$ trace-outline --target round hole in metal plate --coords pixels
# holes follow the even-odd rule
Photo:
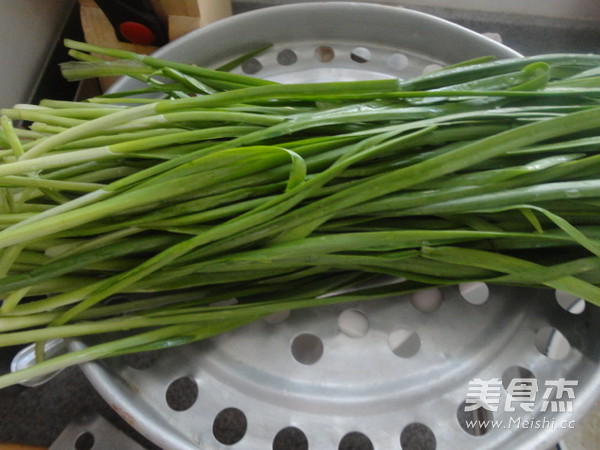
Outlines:
[[[402,430],[400,437],[400,442],[402,450],[435,450],[437,442],[433,431],[427,426],[421,423],[416,422],[408,425]]]
[[[282,311],[278,311],[265,316],[263,320],[268,323],[273,325],[278,324],[283,322],[289,318],[291,314],[291,310],[284,310]]]
[[[346,309],[338,316],[338,327],[342,333],[349,337],[356,338],[364,336],[368,331],[370,327],[369,320],[365,313],[357,309]]]
[[[555,290],[555,297],[559,305],[564,309],[569,312],[573,314],[580,314],[584,312],[585,308],[585,301],[577,296],[571,294],[560,290]]]
[[[255,58],[252,58],[242,63],[241,68],[244,73],[249,75],[253,75],[258,73],[259,72],[263,69],[263,65],[262,64],[259,60]]]
[[[284,428],[277,433],[273,441],[273,450],[308,450],[309,447],[307,438],[304,432],[298,428],[291,426]]]
[[[130,367],[137,370],[145,370],[149,369],[155,365],[158,360],[160,355],[160,351],[148,351],[144,352],[129,354],[123,356],[123,361]]]
[[[406,328],[399,328],[388,335],[388,345],[391,351],[397,356],[403,358],[411,358],[419,352],[421,345],[421,340],[418,334],[413,330]]]
[[[298,58],[296,52],[291,49],[285,49],[280,51],[277,55],[277,60],[278,64],[286,66],[295,64],[297,62]]]
[[[315,49],[315,57],[318,61],[326,63],[326,62],[330,62],[334,59],[335,55],[334,49],[328,46],[321,46]]]
[[[427,289],[415,292],[411,296],[411,302],[416,309],[422,312],[432,312],[438,310],[441,306],[443,299],[443,294],[441,290],[434,288],[432,289]]]
[[[437,64],[430,64],[426,66],[425,66],[423,70],[423,74],[425,74],[425,75],[430,73],[435,72],[443,68],[441,65]]]
[[[403,54],[398,53],[394,53],[388,57],[387,62],[388,66],[393,69],[399,71],[405,70],[409,65],[409,61],[407,56]]]
[[[218,413],[213,422],[213,434],[217,441],[226,445],[232,445],[237,443],[245,436],[247,429],[247,420],[245,414],[239,409],[231,407],[224,409]]]
[[[535,336],[535,345],[539,352],[554,360],[562,360],[568,355],[571,349],[571,345],[565,336],[561,332],[554,328],[549,326],[547,326],[540,329]]]
[[[310,333],[303,333],[294,338],[291,345],[291,351],[295,360],[305,365],[310,365],[314,364],[321,359],[324,349],[323,344],[320,338]]]
[[[489,298],[489,288],[487,284],[483,282],[468,282],[459,284],[459,290],[462,297],[469,303],[475,305],[481,305],[487,302]]]
[[[459,406],[457,413],[457,418],[460,426],[465,432],[473,436],[481,436],[486,434],[490,429],[490,424],[494,417],[493,412],[482,406],[472,405],[464,401]]]
[[[529,369],[519,366],[511,366],[504,371],[502,377],[502,384],[505,390],[515,387],[515,383],[522,383],[526,380],[535,380],[535,376]]]
[[[341,440],[338,447],[338,450],[374,450],[374,447],[370,439],[364,434],[360,432],[354,431],[346,434]]]
[[[355,47],[351,52],[350,56],[352,60],[358,63],[366,63],[370,61],[371,59],[371,51],[368,49],[364,47]]]
[[[74,446],[75,450],[91,450],[95,443],[95,438],[93,434],[89,431],[85,431],[77,437],[76,442],[75,440]]]
[[[186,376],[185,377],[181,377],[171,382],[167,389],[165,396],[167,404],[173,411],[184,411],[192,407],[198,399],[198,386],[195,380],[192,377]]]

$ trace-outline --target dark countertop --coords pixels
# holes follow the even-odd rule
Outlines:
[[[85,411],[96,412],[150,450],[158,449],[137,433],[115,412],[109,406],[94,389],[78,367],[72,367],[62,372],[44,385],[33,388],[14,386],[0,390],[0,443],[15,443],[49,447],[70,422]],[[0,352],[0,373],[6,373],[14,350]]]

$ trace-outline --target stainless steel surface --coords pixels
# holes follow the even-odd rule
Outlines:
[[[540,412],[541,399],[535,404],[535,413],[497,413],[493,419],[504,420],[533,417],[537,420],[577,420],[582,417],[598,392],[600,381],[597,362],[600,348],[593,330],[600,318],[598,308],[587,307],[579,316],[568,312],[555,301],[553,292],[490,286],[490,296],[482,305],[474,305],[465,300],[458,287],[444,288],[439,309],[428,312],[418,310],[419,300],[413,296],[294,312],[286,319],[259,322],[211,340],[160,353],[150,368],[142,370],[131,367],[126,360],[113,360],[84,367],[86,373],[100,393],[152,441],[167,449],[211,449],[230,448],[213,437],[213,423],[220,412],[228,408],[237,408],[246,420],[247,429],[237,448],[267,449],[279,431],[291,425],[303,431],[311,449],[335,448],[346,433],[357,431],[367,436],[376,449],[398,449],[403,428],[414,422],[425,424],[434,435],[440,449],[546,449],[558,441],[565,430],[492,430],[482,436],[472,436],[461,429],[456,414],[467,393],[468,382],[475,378],[504,378],[518,367],[531,371],[539,383],[561,377],[580,381],[572,413]],[[560,361],[544,355],[536,345],[536,335],[549,324],[556,326],[570,343],[568,352]],[[188,388],[188,409],[170,407],[167,398],[178,385],[182,396]],[[500,399],[502,405],[507,395],[504,390]],[[239,426],[234,423],[231,430],[234,434]],[[194,384],[199,391],[195,400]]]
[[[35,344],[31,344],[22,348],[13,358],[10,365],[11,372],[15,372],[35,365],[36,360],[35,351]],[[59,356],[67,352],[68,350],[66,343],[63,339],[52,339],[44,343],[44,352],[46,357],[49,358]],[[21,382],[20,384],[27,387],[35,387],[45,383],[58,374],[61,371],[57,371],[49,374]]]
[[[92,450],[145,450],[143,447],[112,425],[97,413],[87,412],[79,416],[67,426],[54,443],[50,446],[49,450],[60,450],[73,449],[80,450],[85,449]]]
[[[83,369],[98,391],[130,424],[164,449],[272,448],[282,435],[308,443],[308,449],[336,449],[349,433],[382,449],[408,449],[407,436],[425,443],[425,448],[472,449],[545,449],[555,444],[567,430],[494,429],[476,437],[460,428],[457,413],[466,396],[469,380],[509,377],[513,373],[532,373],[539,383],[559,378],[579,380],[573,413],[541,413],[541,400],[527,417],[578,420],[595,399],[600,389],[598,328],[600,311],[588,305],[577,315],[559,305],[553,292],[472,285],[381,301],[299,311],[262,321],[213,339],[161,353],[146,369],[135,368],[122,358],[84,365]],[[491,40],[437,18],[405,10],[374,5],[329,3],[293,5],[241,15],[206,27],[163,48],[156,55],[213,67],[268,41],[275,46],[246,69],[258,76],[278,80],[307,81],[394,76],[408,78],[431,68],[486,54],[509,57],[517,54]],[[517,415],[497,412],[495,419],[506,420]],[[122,80],[115,89],[130,89],[132,84]]]
[[[297,74],[307,68],[311,69],[310,80],[322,79],[317,74],[322,73],[328,79],[338,79],[340,73],[370,72],[372,77],[390,76],[406,78],[419,73],[426,65],[443,63],[447,64],[460,62],[473,57],[490,54],[502,57],[518,56],[518,53],[488,38],[444,20],[428,15],[400,8],[361,3],[343,2],[315,2],[271,7],[233,16],[197,30],[161,48],[155,55],[178,61],[185,61],[207,66],[218,66],[262,45],[270,44],[274,46],[264,57],[258,58],[263,64],[274,69],[260,73],[260,77],[287,77],[291,80],[297,80]],[[374,62],[371,69],[353,60],[346,48],[366,47],[370,52],[405,55],[408,59],[407,64],[401,62],[399,70],[394,69],[394,62],[390,65]],[[298,58],[297,63],[289,65],[276,63],[278,52],[289,48],[309,49],[308,59]],[[340,49],[331,61],[321,63],[312,55],[320,46],[329,46],[336,50],[340,45]],[[128,88],[136,84],[131,81],[119,83],[116,89]]]

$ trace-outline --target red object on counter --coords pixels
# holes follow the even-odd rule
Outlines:
[[[123,37],[132,43],[142,45],[150,45],[155,41],[156,37],[152,30],[148,27],[138,22],[126,21],[119,24],[119,31]]]

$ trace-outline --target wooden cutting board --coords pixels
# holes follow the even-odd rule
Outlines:
[[[230,0],[152,0],[154,11],[161,21],[166,24],[169,42],[193,30],[231,15],[232,9]],[[80,7],[80,15],[85,41],[92,44],[106,47],[117,48],[143,54],[149,54],[158,49],[154,46],[140,45],[119,41],[115,31],[109,20],[93,0],[78,0]],[[115,77],[105,77],[100,80],[100,84],[103,91],[107,89],[116,79]]]

